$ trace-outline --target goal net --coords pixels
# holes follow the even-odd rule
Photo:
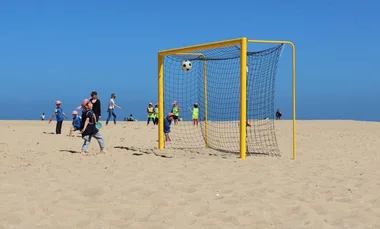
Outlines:
[[[165,148],[187,149],[192,148],[210,148],[221,151],[235,153],[239,153],[240,147],[240,68],[241,51],[239,45],[230,46],[185,53],[177,53],[163,57],[163,70],[164,118],[168,113],[173,111],[174,102],[179,109],[178,121],[173,120],[171,124],[172,143],[165,143]],[[247,102],[246,117],[247,121],[246,136],[246,154],[254,154],[279,155],[274,126],[275,112],[274,102],[275,90],[275,80],[279,58],[284,45],[279,45],[260,51],[246,53],[247,59],[246,71],[247,75],[246,86]],[[193,120],[193,109],[196,102],[198,106],[198,126]],[[182,63],[186,60],[190,61],[192,67],[187,71],[182,69]]]

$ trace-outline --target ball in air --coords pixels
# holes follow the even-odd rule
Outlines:
[[[185,61],[182,61],[182,65],[181,67],[183,71],[187,71],[191,70],[192,66],[192,65],[191,61],[187,60],[183,60]]]

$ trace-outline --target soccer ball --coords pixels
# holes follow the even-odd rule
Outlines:
[[[183,71],[187,71],[191,70],[192,66],[192,64],[189,60],[185,60],[183,61],[182,62],[182,69]]]

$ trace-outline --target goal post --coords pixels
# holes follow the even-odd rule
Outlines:
[[[212,52],[208,50],[216,50],[228,47],[239,47],[239,54],[236,54],[240,62],[239,67],[235,61],[234,69],[238,68],[240,77],[239,97],[239,101],[235,101],[239,103],[239,111],[235,110],[239,113],[239,120],[238,124],[239,128],[239,151],[241,159],[245,159],[247,151],[247,74],[248,70],[247,59],[248,50],[247,47],[249,43],[262,43],[283,45],[286,44],[291,45],[292,49],[292,86],[293,118],[293,159],[296,159],[296,133],[295,84],[295,48],[293,43],[289,41],[250,40],[244,37],[242,38],[234,39],[191,46],[173,49],[158,51],[158,104],[160,112],[159,112],[158,135],[158,148],[161,150],[165,148],[164,135],[164,119],[166,115],[165,100],[165,70],[167,70],[165,64],[165,57],[181,56],[184,58],[192,58],[196,61],[203,60],[203,70],[196,73],[202,75],[203,81],[201,82],[203,102],[202,101],[203,115],[202,132],[204,143],[207,148],[209,145],[209,108],[208,99],[209,101],[208,91],[211,90],[208,86],[208,58],[212,61],[224,60],[228,57],[209,58]],[[174,78],[175,74],[173,69],[172,77]],[[185,87],[187,85],[179,85]]]

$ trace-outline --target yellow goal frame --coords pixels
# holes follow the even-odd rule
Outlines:
[[[160,110],[159,115],[158,140],[158,147],[160,150],[164,149],[164,115],[163,111],[164,103],[164,57],[168,55],[193,55],[202,56],[204,59],[204,76],[206,79],[206,57],[200,53],[189,53],[203,50],[224,47],[229,46],[240,45],[241,52],[240,53],[240,158],[245,160],[246,156],[246,111],[247,87],[246,82],[247,76],[246,72],[247,60],[247,49],[248,43],[280,44],[286,44],[292,46],[292,102],[293,146],[293,159],[296,160],[296,69],[295,46],[292,42],[288,41],[264,40],[250,40],[245,37],[235,39],[209,43],[166,50],[158,51],[158,105]],[[206,123],[207,121],[207,86],[204,84],[205,90]],[[205,127],[206,135],[206,148],[207,146],[207,122]]]

